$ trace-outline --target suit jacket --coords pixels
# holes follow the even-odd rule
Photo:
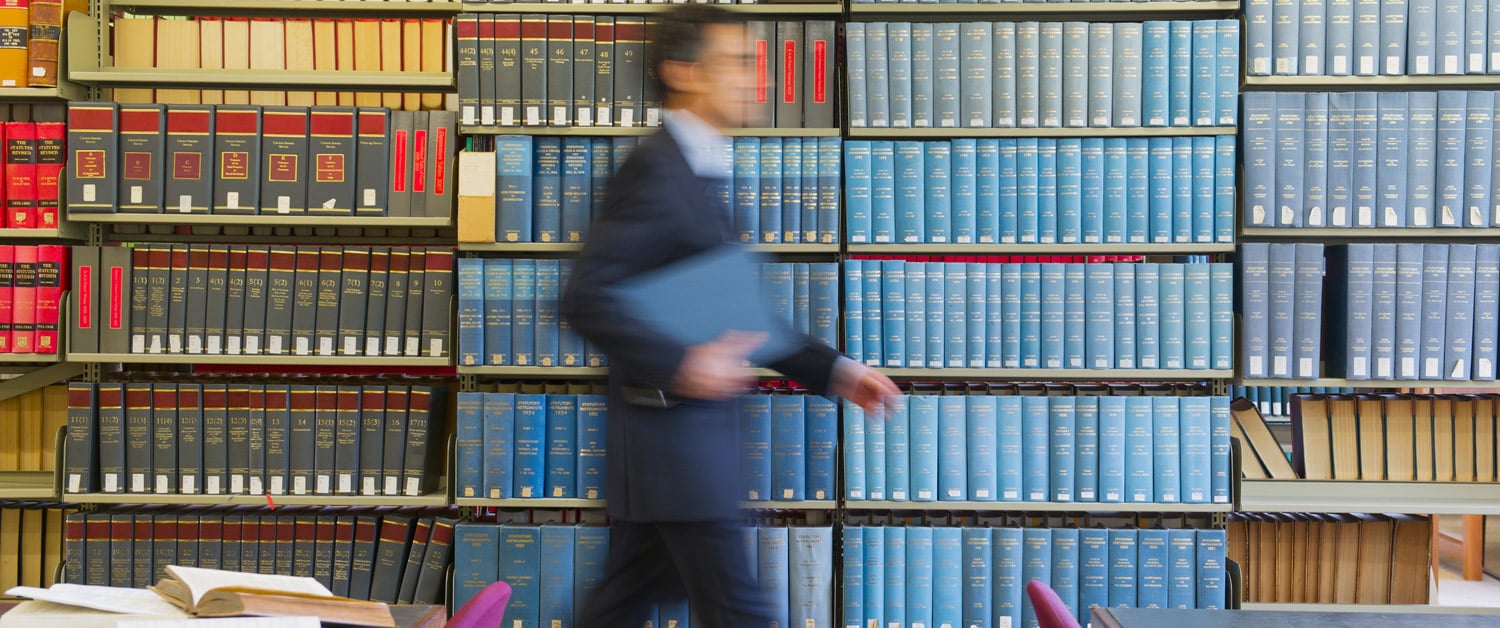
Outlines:
[[[662,130],[642,141],[610,182],[606,202],[575,265],[563,296],[562,313],[572,325],[608,355],[610,366],[610,401],[607,428],[607,495],[609,516],[626,521],[715,521],[736,518],[741,495],[739,434],[734,403],[675,398],[677,405],[665,409],[626,404],[621,395],[623,386],[667,390],[687,348],[627,317],[608,289],[611,285],[735,240],[731,220],[714,193],[714,181],[695,175],[671,133]],[[825,392],[838,352],[802,334],[801,350],[769,366],[817,392]]]

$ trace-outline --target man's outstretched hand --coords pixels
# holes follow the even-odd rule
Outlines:
[[[865,410],[867,417],[883,416],[884,407],[900,395],[900,391],[891,379],[874,369],[848,359],[841,361],[837,367],[832,388],[833,393],[858,405]]]

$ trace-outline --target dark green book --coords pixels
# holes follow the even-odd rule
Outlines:
[[[411,388],[408,401],[407,424],[402,470],[403,486],[402,495],[415,497],[427,494],[437,489],[442,472],[443,450],[441,439],[442,424],[444,417],[444,389],[419,386]]]
[[[414,604],[436,604],[443,603],[443,590],[447,572],[452,560],[452,547],[454,530],[457,520],[439,517],[434,520],[424,553],[421,570],[413,599]]]
[[[372,572],[375,564],[376,544],[380,533],[381,519],[378,515],[363,514],[356,517],[351,551],[350,574],[348,597],[355,599],[371,599]]]
[[[107,385],[109,390],[99,391],[102,397],[96,405],[96,388],[94,384],[79,382],[68,383],[68,411],[67,440],[64,463],[65,476],[64,491],[72,493],[90,493],[100,490],[98,478],[102,471],[108,493],[120,492],[123,487],[124,456],[123,409],[120,405],[120,384]],[[113,396],[113,408],[106,410],[104,402]]]
[[[317,290],[313,323],[316,354],[320,356],[333,356],[339,353],[337,344],[338,340],[340,301],[343,288],[342,273],[344,251],[340,247],[326,246],[319,251],[319,262]]]
[[[223,515],[222,530],[222,542],[221,569],[228,571],[243,572],[243,552],[242,548],[243,522],[243,515],[231,512]]]
[[[408,357],[421,356],[422,320],[426,295],[426,260],[429,248],[415,248],[410,251],[409,265],[407,274],[406,309],[403,328],[403,342],[401,355]]]
[[[178,523],[179,515],[174,512],[159,512],[152,519],[153,554],[151,562],[152,584],[168,575],[165,566],[179,564],[177,556]]]
[[[391,257],[389,247],[371,247],[368,260],[369,269],[366,285],[366,305],[364,313],[363,334],[365,341],[362,355],[373,356],[382,356],[382,343],[385,325],[387,286],[389,268]],[[341,309],[341,317],[345,313]]]
[[[296,262],[292,304],[291,327],[291,354],[298,356],[309,356],[315,353],[314,337],[316,332],[316,323],[321,257],[321,247],[303,247],[297,249],[295,256]]]
[[[422,572],[423,562],[432,527],[432,518],[428,517],[417,519],[414,526],[410,543],[403,557],[406,563],[403,571],[397,598],[397,602],[401,604],[411,604],[414,598],[418,581]]]
[[[154,475],[155,435],[156,419],[153,407],[153,386],[148,383],[131,383],[125,385],[125,492],[144,493],[154,492],[155,482]],[[175,430],[175,416],[172,420]],[[172,463],[175,467],[175,455]]]
[[[207,569],[223,569],[222,557],[224,552],[223,515],[218,513],[204,513],[199,520],[199,534],[198,555],[199,567]]]
[[[352,495],[357,493],[360,482],[361,471],[359,467],[361,442],[360,407],[361,390],[359,386],[338,386],[337,391],[336,432],[334,443],[334,493],[341,495]]]
[[[389,263],[386,287],[386,308],[384,318],[384,329],[383,352],[385,356],[399,356],[403,354],[403,345],[405,334],[408,282],[410,274],[411,254],[412,249],[401,247],[392,247],[389,252]]]
[[[286,385],[265,385],[265,441],[264,453],[267,491],[272,495],[286,495],[290,487],[291,447],[290,387]],[[252,425],[255,417],[252,413]]]
[[[205,336],[208,316],[208,282],[210,250],[207,245],[189,245],[187,253],[188,263],[186,285],[184,332],[186,352],[192,354],[201,354],[206,352]]]
[[[421,342],[421,356],[426,357],[447,357],[451,349],[452,302],[454,278],[454,251],[450,249],[430,249],[425,256],[422,303]]]
[[[152,390],[152,406],[150,410],[152,416],[154,452],[152,458],[152,468],[153,476],[151,483],[155,494],[172,494],[178,492],[178,414],[177,410],[178,396],[176,385],[158,384]]]
[[[230,494],[244,494],[249,491],[250,459],[250,384],[234,383],[226,387],[225,434],[226,468],[228,480],[226,490]],[[263,438],[263,415],[259,436]]]
[[[288,468],[291,495],[307,495],[312,493],[315,485],[314,475],[317,444],[317,387],[310,385],[291,385],[289,399],[288,444],[289,457]]]
[[[189,249],[189,245],[171,245],[169,249],[167,272],[168,281],[167,298],[167,316],[165,328],[166,338],[166,352],[174,354],[180,354],[186,351],[185,342],[188,320],[188,309],[187,297],[191,272]]]
[[[243,304],[244,311],[242,352],[247,355],[272,354],[269,349],[272,310],[278,294],[287,316],[283,328],[288,335],[290,328],[290,291],[289,284],[278,290],[271,290],[274,263],[279,257],[272,254],[270,247],[252,246],[247,249],[245,261],[245,290]],[[274,275],[289,282],[295,263],[293,250],[287,247],[283,255],[284,269]],[[284,336],[279,345],[282,354],[287,350],[286,340]]]
[[[176,564],[194,567],[199,566],[199,549],[200,527],[199,522],[201,514],[196,512],[179,513],[177,520]]]
[[[315,426],[314,437],[313,474],[315,481],[313,492],[322,495],[333,494],[338,417],[338,387],[330,385],[318,385],[316,391],[314,416]]]
[[[168,310],[171,281],[172,251],[168,244],[144,247],[147,252],[146,281],[147,286],[146,297],[142,305],[145,316],[143,317],[145,334],[144,344],[146,353],[160,354],[168,351],[167,330],[169,322]]]
[[[332,584],[330,588],[336,596],[349,597],[355,526],[356,519],[355,515],[346,513],[337,515],[335,526],[332,560]]]
[[[359,450],[359,494],[367,496],[381,495],[382,461],[384,452],[385,422],[387,395],[385,386],[367,385],[362,388],[361,395]]]
[[[333,513],[325,510],[316,514],[316,522],[313,573],[313,577],[323,585],[331,590],[333,586],[333,559],[337,516]]]
[[[397,496],[402,494],[401,480],[404,467],[404,457],[406,449],[409,389],[402,387],[391,387],[386,390],[384,448],[382,459],[383,494],[387,496]]]
[[[202,388],[202,428],[203,492],[210,495],[227,494],[230,488],[229,473],[230,463],[229,448],[230,428],[228,424],[228,386],[224,384],[204,384]]]
[[[317,515],[313,513],[301,513],[295,516],[294,522],[293,561],[291,575],[302,577],[314,577],[314,565],[316,561],[316,541]]]
[[[267,461],[268,433],[266,429],[267,405],[267,386],[254,385],[249,387],[248,394],[247,427],[247,472],[245,485],[249,493],[259,495],[267,492]]]
[[[201,384],[182,383],[177,385],[177,467],[179,492],[183,494],[198,494],[203,492],[204,464],[205,457],[204,442],[204,428],[201,401]]]
[[[274,569],[273,573],[281,575],[298,575],[295,567],[296,533],[296,517],[288,514],[282,514],[275,517],[275,534],[274,538],[275,556]],[[307,560],[311,560],[310,552]]]
[[[369,600],[397,604],[404,570],[406,566],[406,556],[412,537],[414,522],[412,517],[392,514],[384,516],[381,522],[379,536],[374,559],[372,579]]]
[[[131,569],[132,573],[132,580],[137,583],[146,582],[151,583],[154,549],[154,541],[152,533],[152,515],[141,513],[135,516],[132,528],[132,539],[128,542],[132,549]]]
[[[227,292],[230,270],[230,247],[226,245],[209,245],[209,262],[207,268],[207,283],[206,316],[204,327],[204,353],[218,355],[225,353]]]
[[[369,282],[371,250],[361,247],[349,247],[342,252],[341,289],[338,297],[337,353],[342,356],[361,356],[366,346],[365,338],[367,311],[367,287]]]

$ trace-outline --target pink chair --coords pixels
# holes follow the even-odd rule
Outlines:
[[[1055,591],[1046,584],[1038,580],[1031,580],[1027,585],[1027,592],[1039,624],[1041,628],[1081,628],[1074,614],[1059,597]]]
[[[446,628],[499,628],[511,594],[511,587],[503,581],[498,581],[488,586],[461,607],[447,622]]]

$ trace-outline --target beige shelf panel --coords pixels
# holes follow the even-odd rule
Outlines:
[[[1500,515],[1500,484],[1491,483],[1352,481],[1269,480],[1246,480],[1241,483],[1240,512],[1375,513]]]
[[[67,361],[75,363],[169,364],[197,364],[298,367],[331,366],[439,367],[452,365],[452,358],[392,357],[296,356],[182,354],[124,354],[102,353],[70,353]]]
[[[1227,513],[1233,510],[1232,504],[1113,503],[1057,502],[947,501],[925,502],[899,501],[858,501],[844,500],[843,509],[855,511],[919,511],[936,512],[959,511],[1009,512],[1138,513]]]
[[[382,217],[268,214],[245,215],[196,214],[75,213],[68,216],[68,220],[81,223],[150,224],[189,225],[236,225],[278,227],[313,227],[318,226],[376,228],[445,228],[453,225],[452,217]]]
[[[956,244],[849,244],[847,250],[852,254],[889,255],[1128,255],[1175,255],[1229,253],[1235,250],[1235,243],[1113,243],[1109,244],[1077,243],[1022,244],[1018,243],[996,244]]]
[[[266,495],[210,495],[148,494],[64,493],[61,498],[62,502],[80,504],[160,504],[183,505],[250,505],[267,506],[268,502]],[[312,495],[283,495],[270,497],[271,502],[279,506],[309,505],[314,506],[442,506],[449,502],[445,492],[440,491],[416,497],[394,496]]]

